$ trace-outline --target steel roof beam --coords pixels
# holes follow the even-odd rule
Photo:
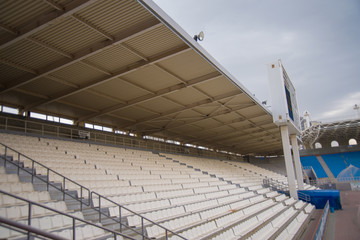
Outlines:
[[[20,65],[22,64],[14,63],[13,61],[6,59],[0,58],[0,63],[3,64],[10,66],[19,70],[21,70],[29,73],[36,74],[37,74],[37,71],[26,66]]]
[[[222,75],[218,72],[214,72],[191,80],[190,80],[185,83],[181,83],[165,88],[161,89],[157,91],[153,94],[151,93],[134,99],[127,102],[127,104],[120,104],[113,106],[110,107],[103,110],[98,114],[93,114],[85,116],[79,118],[79,121],[83,121],[83,120],[103,115],[116,111],[147,101],[160,97],[164,96],[173,92],[178,91],[184,88],[190,87],[196,84],[203,82],[209,81],[221,76]]]
[[[202,129],[194,132],[194,131],[191,133],[198,133],[210,131],[215,129],[220,128],[224,126],[228,126],[233,124],[235,123],[239,123],[248,121],[248,119],[238,118],[238,119],[230,121],[231,122],[226,122],[222,125],[215,127],[211,127],[211,129]],[[227,131],[229,132],[223,132],[222,136],[224,136],[224,134],[230,134],[235,132],[232,130]],[[199,140],[208,138],[210,136],[205,136],[207,137],[200,138]],[[240,130],[238,129],[234,128],[237,130]],[[249,129],[248,127],[247,129]]]
[[[64,11],[64,7],[57,3],[53,0],[43,0],[43,2],[47,3],[47,4],[56,9],[60,11]]]
[[[2,23],[0,23],[0,28],[14,35],[18,35],[19,34],[18,31],[10,27],[9,27]]]
[[[45,78],[49,79],[54,81],[65,85],[68,86],[75,88],[78,88],[79,86],[73,83],[67,81],[58,77],[53,76],[51,75],[47,75]]]
[[[171,50],[152,57],[148,62],[142,60],[134,64],[126,66],[117,72],[112,74],[112,76],[107,76],[107,77],[94,80],[85,84],[80,85],[77,89],[71,90],[67,90],[57,94],[49,100],[45,101],[41,101],[31,105],[26,106],[26,111],[39,106],[51,103],[60,99],[67,97],[85,90],[98,85],[102,84],[115,78],[127,74],[136,70],[141,67],[143,67],[149,64],[157,62],[179,54],[190,49],[188,46],[182,46]]]
[[[230,138],[228,137],[227,136],[242,132],[243,132],[242,135],[243,136],[249,137],[249,134],[245,132],[241,131],[241,129],[234,128],[227,131],[223,131],[220,137],[217,133],[216,133],[212,133],[200,138],[198,138],[198,137],[192,140],[192,142],[195,141],[209,140],[213,139],[217,141],[220,141],[221,139],[220,140],[216,138],[222,137],[222,139],[226,139]],[[173,127],[165,130],[174,129],[181,126],[177,126],[175,127]],[[197,133],[205,131],[209,131],[207,130],[200,130],[195,132],[197,132]],[[232,123],[228,123],[227,125],[225,122],[224,126],[229,125],[233,124]],[[247,120],[239,121],[240,122],[244,122],[248,120],[246,119]],[[221,126],[217,127],[214,127],[216,128],[223,127]],[[242,137],[238,135],[237,135],[236,137]],[[215,129],[213,128],[212,128],[208,130],[210,130]],[[247,129],[249,129],[248,127]],[[215,134],[215,136],[213,135]]]
[[[154,64],[155,68],[156,67],[165,73],[171,76],[172,77],[176,78],[179,82],[186,83],[186,81],[180,77],[173,73],[163,67],[159,66],[158,64]]]
[[[66,52],[60,49],[43,42],[40,41],[32,37],[29,37],[26,39],[40,46],[52,51],[68,58],[71,59],[73,58],[73,55]]]
[[[60,18],[64,18],[71,15],[76,12],[88,6],[97,1],[98,0],[75,0],[63,7],[63,10],[55,10],[47,14],[39,16],[31,21],[25,26],[18,29],[18,36],[0,45],[0,50],[5,48],[23,39],[28,37],[37,32],[43,29],[59,20]]]
[[[225,109],[221,111],[216,112],[218,113],[212,113],[214,114],[210,117],[211,116],[204,116],[199,119],[200,120],[196,120],[189,122],[184,122],[183,124],[176,126],[171,127],[163,130],[169,130],[185,126],[191,124],[197,123],[203,121],[203,120],[218,116],[222,115],[227,114],[233,111],[242,110],[250,107],[257,106],[253,103],[250,105],[246,105],[244,108],[244,105],[240,106],[240,105],[230,109]],[[154,133],[156,133],[155,131]]]
[[[244,148],[253,148],[257,149],[260,145],[262,149],[265,146],[263,145],[276,146],[281,145],[281,141],[277,141],[261,140],[256,140],[252,142],[242,143],[235,144],[235,146],[238,146]]]
[[[45,95],[37,93],[32,92],[24,89],[18,88],[19,89],[15,89],[15,91],[28,95],[33,96],[44,99],[49,99],[49,97]]]
[[[93,63],[90,62],[85,59],[81,61],[78,62],[89,67],[100,72],[105,74],[109,76],[113,75],[112,74],[111,72],[103,68],[98,66]]]
[[[93,94],[107,99],[112,101],[117,102],[124,104],[126,103],[126,102],[122,100],[109,95],[104,93],[102,93],[92,89],[88,89],[85,91]]]
[[[127,50],[132,53],[136,55],[140,58],[146,61],[149,61],[149,59],[143,54],[133,48],[125,43],[121,43],[120,45]]]
[[[114,40],[105,40],[94,44],[79,51],[75,53],[72,53],[73,57],[72,59],[61,59],[57,61],[52,63],[45,67],[40,69],[33,73],[35,76],[28,78],[14,80],[3,88],[0,92],[0,94],[11,90],[38,79],[58,70],[75,63],[100,52],[108,48],[113,46],[115,44],[119,44],[128,40],[158,27],[162,25],[157,19],[152,21],[148,21],[140,26],[129,30],[124,31],[114,36]]]
[[[108,33],[107,33],[103,30],[97,27],[91,23],[87,21],[87,20],[76,14],[72,14],[71,17],[82,24],[91,29],[97,33],[112,41],[114,40],[114,37]]]
[[[253,133],[252,135],[247,134],[249,135],[236,136],[232,136],[227,138],[223,138],[217,139],[215,137],[214,141],[221,141],[225,143],[230,141],[231,142],[245,140],[245,142],[250,142],[254,139],[256,139],[260,137],[269,138],[273,139],[272,138],[271,136],[265,136],[267,135]]]
[[[149,121],[159,118],[164,117],[169,115],[187,110],[207,104],[212,103],[212,101],[215,101],[228,98],[236,95],[243,94],[238,90],[236,90],[225,94],[223,94],[216,96],[211,99],[207,98],[203,100],[186,105],[186,106],[171,110],[146,118],[139,120],[134,124],[129,125],[125,126],[122,126],[122,128],[127,128],[132,127],[139,124]]]

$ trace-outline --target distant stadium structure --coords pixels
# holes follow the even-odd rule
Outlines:
[[[302,139],[305,149],[326,148],[342,146],[357,146],[360,140],[360,118],[356,119],[348,120],[320,123],[322,122],[312,122],[312,126],[306,129],[302,133]]]

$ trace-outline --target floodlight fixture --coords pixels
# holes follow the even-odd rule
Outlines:
[[[200,40],[198,41],[203,41],[204,37],[204,33],[202,30],[198,35],[194,35],[194,40],[196,41]]]

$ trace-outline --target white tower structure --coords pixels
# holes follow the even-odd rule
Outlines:
[[[268,75],[272,104],[272,111],[274,123],[279,126],[281,132],[283,149],[285,159],[285,163],[289,187],[290,196],[298,200],[298,196],[296,186],[296,182],[300,190],[304,190],[302,170],[300,159],[297,135],[300,136],[300,119],[298,109],[295,89],[280,60],[277,61],[268,65]],[[291,152],[291,147],[292,145],[293,156]],[[291,144],[289,143],[291,138]]]

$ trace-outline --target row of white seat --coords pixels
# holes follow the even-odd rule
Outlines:
[[[57,215],[46,216],[42,217],[34,218],[31,219],[31,226],[45,231],[56,231],[63,228],[72,227],[73,222],[72,218],[68,217],[64,215],[57,214]],[[0,238],[3,239],[18,237],[21,235],[21,232],[16,231],[8,229],[1,229],[0,234]],[[72,215],[78,218],[83,219],[83,215],[80,211],[75,213],[70,213],[70,215]],[[28,225],[28,219],[24,220],[18,222],[23,224]],[[78,223],[74,223],[78,225],[79,225],[79,221]]]
[[[23,192],[13,193],[13,194],[31,201],[38,202],[46,202],[51,200],[50,197],[49,192],[45,191],[40,191],[42,192],[37,191],[34,191],[30,192]],[[0,197],[0,206],[3,207],[9,206],[12,205],[20,205],[24,204],[24,201],[11,197],[7,195],[1,194]]]
[[[251,206],[238,211],[233,212],[222,217],[214,219],[198,225],[198,226],[188,229],[180,233],[182,236],[187,237],[194,236],[203,238],[214,233],[227,226],[232,225],[237,222],[242,221],[242,219],[249,218],[252,214],[256,224],[260,224],[264,217],[260,218],[260,215],[263,215],[264,209],[268,208],[276,203],[270,200],[266,200],[266,201],[255,204]],[[175,236],[169,239],[180,239]],[[270,213],[268,216],[271,217]],[[260,222],[259,218],[262,219]],[[249,225],[249,222],[246,223]]]
[[[181,156],[171,155],[173,157],[179,160],[195,167],[201,168],[203,170],[216,174],[217,177],[221,177],[227,180],[232,180],[233,183],[243,184],[243,186],[246,186],[248,180],[249,181],[248,185],[254,185],[250,182],[262,183],[262,178],[258,175],[253,172],[249,172],[242,169],[237,168],[235,172],[235,168],[229,165],[222,161],[214,160],[210,160],[201,158],[185,157]],[[248,177],[247,179],[244,179],[244,175]]]
[[[215,189],[214,188],[215,192],[210,189],[210,192],[205,192],[194,194],[194,191],[182,192],[170,192],[170,196],[165,196],[172,206],[182,205],[194,202],[199,202],[201,205],[201,202],[206,200],[213,199],[217,199],[219,204],[222,204],[229,201],[234,201],[254,196],[257,195],[253,192],[248,192],[244,189],[238,188],[220,191]],[[156,201],[163,199],[165,197],[159,199],[160,195],[154,192],[147,192],[149,193],[137,194],[131,194],[123,196],[114,196],[109,198],[115,202],[120,202],[128,206],[132,206],[134,211],[141,211],[145,208],[142,206],[147,206],[147,202]],[[118,208],[116,207],[111,208],[113,204],[105,200],[101,205],[110,207],[110,211],[112,216],[119,216]],[[99,203],[96,199],[93,204],[97,207]],[[187,190],[193,190],[192,188]]]
[[[27,218],[29,213],[28,205],[14,205],[16,206],[2,207],[0,209],[0,215],[10,219],[18,219]],[[58,202],[53,202],[41,203],[44,205],[50,208],[51,208],[55,209],[59,211],[66,212],[67,208],[65,202],[61,201],[56,201]],[[54,212],[50,210],[34,205],[32,207],[32,216],[40,216],[47,215],[55,213]]]
[[[85,226],[76,227],[75,230],[75,238],[78,239],[82,240],[83,239],[95,239],[100,238],[109,239],[111,238],[107,238],[108,234],[102,229],[98,227],[96,227],[89,225],[87,225]],[[51,232],[54,234],[58,235],[67,239],[73,239],[73,233],[72,229],[66,229],[66,230]],[[120,237],[116,239],[122,239]]]
[[[239,184],[244,187],[253,185],[257,183],[262,183],[262,181],[265,177],[274,179],[287,185],[287,179],[286,177],[272,171],[267,170],[249,163],[242,162],[222,161],[203,159],[205,158],[186,157],[178,155],[168,155],[170,156],[179,160],[179,161],[186,162],[190,165],[193,165],[201,168],[206,169],[211,173],[211,169],[216,169],[216,175],[225,179],[233,182]],[[310,190],[316,189],[316,187],[305,184],[304,188]],[[243,175],[248,176],[248,180],[244,179]],[[235,176],[237,172],[241,176]],[[208,163],[212,160],[212,164]],[[257,181],[253,180],[258,179]]]
[[[239,203],[238,199],[239,200],[252,197],[257,195],[253,192],[247,192],[243,189],[233,189],[226,192],[214,192],[213,195],[205,193],[201,194],[176,197],[171,198],[167,198],[165,202],[161,202],[162,199],[157,199],[155,193],[151,192],[146,194],[138,194],[123,196],[109,197],[116,202],[118,199],[123,200],[126,205],[125,206],[136,211],[141,212],[145,210],[149,210],[156,209],[157,204],[160,200],[160,202],[165,205],[162,207],[179,206],[184,206],[187,212],[203,208],[204,202],[215,199],[217,202],[217,204],[222,204],[230,202],[234,202]],[[119,207],[111,207],[112,204],[109,202],[103,202],[102,205],[106,206],[110,206],[109,210],[111,216],[119,216]],[[98,201],[95,200],[93,205],[98,206]],[[250,200],[248,198],[247,202],[242,205],[250,204]],[[127,212],[123,210],[122,215],[126,215]],[[135,195],[138,199],[131,198],[132,196],[135,197]],[[150,205],[153,207],[146,208]],[[240,207],[235,205],[232,207]],[[128,201],[128,204],[125,203]]]
[[[64,151],[54,151],[54,147],[53,146],[50,150],[48,145],[41,145],[37,138],[27,137],[21,136],[21,140],[22,138],[29,139],[33,139],[37,141],[34,141],[35,146],[36,144],[41,148],[41,152],[38,148],[35,148],[26,143],[27,141],[22,140],[17,142],[19,146],[17,147],[22,150],[26,150],[27,153],[30,153],[31,156],[37,158],[35,157],[42,159],[45,155],[45,160],[47,156],[49,160],[50,159],[56,159],[56,154],[60,154],[64,155],[63,158],[68,157],[73,159],[76,155],[66,154],[65,155],[66,150]],[[145,164],[153,165],[154,163],[155,162],[144,161],[142,157],[138,157],[135,159],[142,162],[135,162],[131,165],[147,165]],[[97,154],[94,151],[89,154],[88,152],[88,157],[97,157],[96,155],[100,156],[104,159],[107,155],[103,153]],[[67,145],[68,148],[71,149],[73,145]],[[66,141],[58,141],[58,143],[64,142]],[[81,144],[85,146],[88,144]],[[68,150],[69,153],[72,150]],[[31,147],[26,147],[26,146],[30,146]],[[40,157],[39,152],[41,155]],[[117,148],[112,148],[115,149]]]
[[[100,180],[93,180],[89,181],[78,181],[78,183],[89,188],[93,191],[102,195],[107,196],[111,196],[129,194],[133,193],[150,192],[169,191],[173,190],[188,189],[194,189],[199,188],[198,192],[208,187],[214,186],[218,188],[213,190],[224,190],[235,189],[237,186],[221,183],[216,185],[214,184],[218,182],[200,182],[196,181],[189,183],[182,183],[184,184],[176,183],[165,184],[147,185],[135,185],[134,181],[130,184],[131,181],[122,181]],[[66,188],[72,190],[76,190],[80,191],[79,186],[70,182],[66,183]]]
[[[11,184],[7,183],[0,183],[0,189],[2,189],[4,191],[11,193],[31,192],[34,191],[33,186],[31,183],[28,183],[16,182]]]
[[[309,214],[301,212],[281,233],[277,236],[276,240],[280,240],[293,239],[293,238],[296,234],[305,221]]]
[[[6,174],[4,167],[1,166],[0,169],[0,183],[6,183],[19,182],[19,178],[17,174]]]
[[[244,236],[250,232],[254,229],[261,225],[277,213],[283,211],[281,214],[268,223],[263,226],[247,239],[266,239],[270,237],[290,218],[294,215],[300,212],[292,207],[290,207],[285,211],[282,210],[286,208],[282,203],[278,203],[264,211],[261,211],[255,215],[251,217],[247,216],[247,219],[234,226],[234,222],[241,220],[244,216],[241,212],[237,212],[229,215],[232,215],[232,222],[229,218],[227,222],[223,223],[222,220],[228,216],[216,220],[215,222],[218,229],[224,228],[225,230],[210,239],[220,240],[221,239],[238,239]],[[301,226],[302,222],[307,218],[308,214],[301,211],[296,219],[298,224],[297,227]],[[232,226],[231,228],[226,228],[226,224]],[[180,235],[186,236],[186,232]],[[204,238],[204,233],[199,233],[202,234]],[[196,229],[193,229],[192,233]],[[210,232],[207,234],[211,234],[211,230]],[[178,239],[175,236],[174,239]]]
[[[0,216],[28,225],[28,215],[31,211],[31,226],[50,232],[54,232],[63,237],[72,237],[72,235],[67,234],[71,231],[73,222],[72,218],[66,216],[45,208],[32,204],[30,210],[27,202],[12,197],[6,194],[0,194]],[[40,203],[44,206],[54,209],[61,212],[67,213],[81,219],[84,219],[83,214],[80,212],[69,211],[64,201],[52,201],[48,191],[34,191],[32,183],[23,183],[19,181],[19,177],[15,174],[7,174],[4,168],[2,166],[0,169],[2,183],[0,184],[0,188],[4,191],[8,192],[34,202]],[[80,239],[87,239],[104,235],[104,231],[95,227],[91,227],[90,229],[88,225],[83,227],[77,226],[76,229],[76,236]],[[22,233],[5,227],[0,227],[0,239],[9,239],[21,237]],[[76,221],[76,225],[82,224],[81,221]]]
[[[240,207],[235,204],[239,202],[234,200],[233,204],[221,204],[215,199],[207,201],[203,201],[202,204],[195,203],[186,205],[178,206],[173,207],[162,210],[154,211],[145,213],[144,216],[154,220],[158,220],[168,218],[173,218],[177,215],[193,213],[195,211],[201,211],[200,214],[201,219],[208,219],[213,217],[217,215],[220,215],[229,211],[237,209]],[[257,196],[252,198],[247,199],[247,204],[242,206],[247,206],[264,200],[264,196]],[[130,226],[136,226],[140,224],[140,218],[136,216],[129,216],[128,219]],[[250,211],[254,208],[251,206],[245,211]]]

